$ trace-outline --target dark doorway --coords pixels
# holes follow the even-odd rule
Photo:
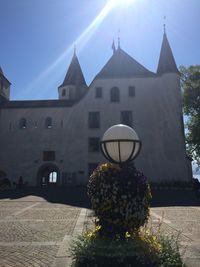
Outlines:
[[[48,163],[50,164],[45,164],[40,167],[38,171],[37,179],[38,181],[38,185],[43,187],[52,186],[58,185],[60,180],[60,172],[57,166],[54,164]]]

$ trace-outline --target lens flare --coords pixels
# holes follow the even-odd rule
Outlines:
[[[74,48],[74,44],[76,44],[79,48],[79,52],[81,51],[91,38],[94,34],[98,28],[114,6],[114,1],[109,1],[95,18],[82,33],[78,37],[75,41],[74,43],[70,44],[62,54],[49,66],[34,80],[25,88],[21,90],[21,94],[23,90],[23,95],[28,95],[29,98],[29,92],[31,92],[33,87],[35,87],[42,83],[42,82],[47,80],[47,77],[51,77],[53,75],[51,75],[60,64],[68,57],[69,57],[72,52]],[[37,96],[41,97],[38,92]],[[55,72],[54,74],[54,82],[55,80]],[[46,93],[43,89],[42,93]]]

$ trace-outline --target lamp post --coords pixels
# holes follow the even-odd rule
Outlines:
[[[122,165],[123,163],[127,163],[134,160],[138,155],[141,149],[142,144],[136,132],[130,127],[122,124],[118,124],[111,127],[104,133],[102,140],[100,143],[101,145],[101,150],[106,159],[113,163],[119,164]]]

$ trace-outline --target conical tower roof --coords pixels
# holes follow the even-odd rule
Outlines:
[[[109,60],[99,73],[97,74],[96,78],[118,78],[137,77],[143,77],[154,76],[155,74],[147,69],[130,56],[124,51],[119,47],[118,48]]]
[[[11,84],[7,78],[5,76],[2,68],[1,67],[0,65],[0,74],[3,78],[4,79],[11,85]]]
[[[179,71],[178,71],[174,57],[169,43],[167,37],[166,33],[164,32],[163,38],[160,55],[157,71],[158,74],[171,73],[179,73]]]
[[[80,66],[78,59],[76,55],[76,53],[74,53],[72,60],[70,64],[67,72],[63,82],[62,85],[59,86],[62,87],[60,86],[71,85],[79,85],[87,86],[86,83],[85,79],[83,75],[83,73]]]
[[[0,74],[4,75],[3,71],[0,65]]]

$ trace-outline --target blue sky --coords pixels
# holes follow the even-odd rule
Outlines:
[[[163,25],[165,16],[166,29],[168,38],[176,60],[177,66],[184,65],[186,66],[200,64],[200,51],[199,47],[200,39],[199,31],[200,25],[200,1],[195,0],[74,0],[0,0],[0,23],[1,27],[0,50],[0,65],[3,69],[5,74],[12,84],[11,95],[11,100],[30,99],[57,99],[57,88],[62,82],[73,54],[73,48],[75,43],[79,60],[88,85],[104,65],[112,54],[111,48],[113,39],[117,43],[119,28],[120,32],[121,47],[139,62],[152,71],[156,72],[163,34]]]
[[[200,20],[200,1],[194,0],[120,0],[112,1],[113,5],[107,0],[0,0],[0,20],[1,30],[0,53],[0,65],[3,69],[5,74],[12,84],[11,99],[50,99],[57,98],[57,88],[63,80],[73,53],[73,47],[76,42],[78,56],[88,85],[112,54],[111,46],[113,37],[117,43],[118,29],[120,30],[121,47],[133,57],[152,71],[156,71],[163,34],[163,17],[166,16],[167,35],[178,66],[183,65],[199,64],[200,56],[199,44],[200,40],[199,32]]]

